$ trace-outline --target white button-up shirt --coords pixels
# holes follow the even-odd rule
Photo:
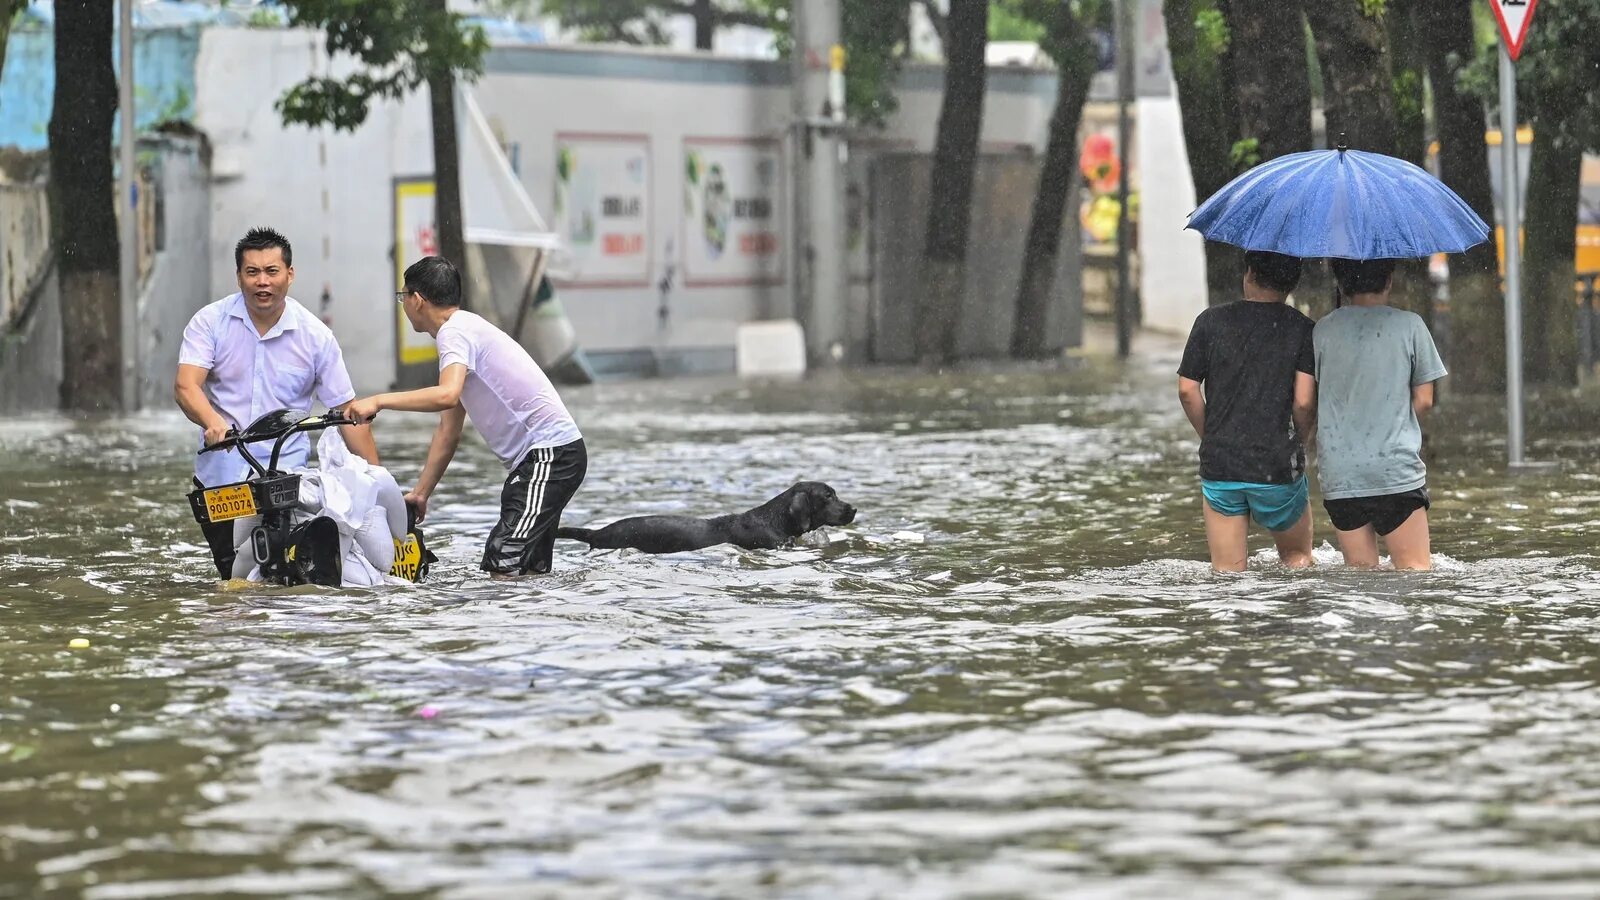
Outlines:
[[[185,328],[178,362],[210,370],[203,389],[222,417],[241,430],[264,414],[282,408],[310,410],[313,397],[328,409],[343,405],[355,397],[340,348],[331,330],[293,298],[286,298],[286,307],[278,322],[263,336],[250,319],[242,293],[235,293],[199,309]],[[238,451],[228,450],[196,456],[195,475],[206,486],[242,481],[253,473]],[[309,440],[301,433],[286,442],[278,465],[281,471],[308,464]],[[251,445],[251,453],[266,466],[272,447],[270,441]],[[203,431],[196,446],[204,446]]]

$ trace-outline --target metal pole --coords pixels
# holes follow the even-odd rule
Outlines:
[[[1505,272],[1506,363],[1507,367],[1508,463],[1513,468],[1524,463],[1524,414],[1523,407],[1520,273],[1521,255],[1521,212],[1518,156],[1515,64],[1509,56],[1509,50],[1502,45],[1499,69],[1501,128],[1502,195]]]
[[[1117,288],[1115,311],[1118,357],[1125,358],[1130,354],[1133,319],[1133,302],[1131,281],[1129,193],[1131,127],[1130,108],[1134,96],[1135,28],[1133,20],[1134,0],[1118,0],[1116,14],[1116,40],[1118,96],[1118,146],[1120,173],[1118,189],[1119,208],[1117,256]]]
[[[137,273],[137,229],[135,187],[135,163],[134,52],[133,0],[121,0],[119,35],[119,100],[120,120],[118,189],[119,243],[120,342],[122,363],[121,399],[124,412],[138,409],[140,380]]]
[[[788,245],[792,252],[793,292],[787,307],[766,297],[760,300],[760,318],[780,319],[792,318],[804,324],[809,316],[812,275],[808,252],[811,229],[809,158],[814,151],[811,128],[809,124],[811,99],[808,89],[807,66],[803,37],[807,32],[810,14],[805,2],[793,4],[790,11],[790,26],[795,39],[790,61],[791,95],[791,112],[794,120],[791,184],[792,209],[789,220],[792,229]]]
[[[810,0],[792,5],[794,102],[799,146],[796,161],[797,286],[795,312],[803,328],[810,365],[831,365],[856,354],[861,335],[848,335],[849,283],[845,161],[848,148],[844,131],[842,26],[840,0]]]

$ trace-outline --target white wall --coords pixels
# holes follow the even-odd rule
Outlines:
[[[251,225],[270,225],[284,232],[295,247],[293,296],[317,312],[325,286],[333,300],[326,311],[359,392],[386,388],[393,381],[396,312],[393,300],[393,178],[432,173],[427,96],[376,105],[355,133],[283,126],[272,103],[289,87],[328,65],[314,33],[266,29],[209,28],[201,34],[194,122],[213,141],[210,300],[236,290],[232,246]],[[497,47],[486,61],[486,74],[472,89],[487,118],[516,161],[520,180],[548,219],[555,193],[555,135],[560,132],[643,132],[652,136],[651,286],[626,289],[564,288],[560,298],[585,350],[594,351],[686,351],[715,347],[731,355],[737,324],[788,305],[793,278],[772,286],[685,288],[680,264],[666,327],[659,325],[657,283],[665,272],[667,240],[678,244],[683,200],[683,137],[784,138],[791,115],[786,63],[607,48]],[[1054,95],[1054,73],[1008,70],[992,72],[982,135],[986,151],[1043,146]],[[910,66],[899,92],[901,107],[881,141],[897,149],[932,150],[943,78],[936,67]]]
[[[748,137],[784,139],[789,112],[788,87],[727,80],[749,71],[743,64],[701,59],[679,60],[672,55],[544,48],[501,51],[491,57],[485,77],[473,89],[492,129],[512,151],[522,183],[537,207],[550,218],[555,196],[557,133],[647,133],[650,141],[650,218],[646,238],[651,264],[650,287],[607,288],[568,284],[559,294],[585,350],[732,348],[738,323],[760,316],[764,307],[785,309],[791,290],[790,282],[768,287],[684,287],[681,229],[685,137]],[[676,267],[675,286],[668,298],[669,315],[664,325],[656,314],[660,296],[655,287],[669,262]],[[621,74],[605,76],[607,67]]]
[[[236,290],[233,244],[252,226],[269,225],[283,232],[294,246],[295,281],[290,294],[316,313],[325,287],[333,298],[325,314],[344,350],[348,367],[359,392],[387,388],[394,378],[395,310],[390,252],[392,241],[392,179],[397,174],[427,174],[432,171],[426,96],[374,106],[365,125],[353,133],[283,126],[272,102],[290,86],[327,67],[318,36],[310,32],[263,29],[210,28],[203,31],[197,67],[196,125],[212,140],[211,283],[213,299]]]
[[[1197,232],[1185,230],[1188,216],[1196,207],[1195,192],[1184,141],[1178,104],[1175,97],[1137,99],[1138,139],[1136,143],[1138,183],[1140,196],[1140,290],[1145,328],[1186,334],[1195,316],[1206,307],[1204,240]]]
[[[671,313],[664,327],[656,314],[660,295],[654,287],[614,289],[569,285],[561,293],[563,304],[586,351],[637,348],[682,349],[732,346],[737,325],[769,310],[790,308],[793,276],[771,287],[683,287],[680,226],[684,164],[682,144],[684,137],[758,137],[785,140],[786,169],[796,153],[786,129],[792,117],[786,64],[723,59],[659,52],[590,47],[581,48],[497,48],[487,61],[485,78],[473,89],[491,125],[518,163],[519,176],[535,203],[549,216],[555,197],[555,148],[557,132],[642,132],[651,135],[653,286],[668,266],[667,243],[672,241],[678,281],[667,302]],[[1043,147],[1054,94],[1054,76],[1050,72],[996,72],[986,104],[983,138],[986,151]],[[942,69],[913,65],[900,92],[900,107],[880,141],[901,150],[932,151],[942,93]]]

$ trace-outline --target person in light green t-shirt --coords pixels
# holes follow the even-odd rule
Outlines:
[[[1331,265],[1347,304],[1319,320],[1313,332],[1317,393],[1318,476],[1327,509],[1347,565],[1369,567],[1378,565],[1378,538],[1382,536],[1396,569],[1428,569],[1431,565],[1426,468],[1421,458],[1421,418],[1433,405],[1434,383],[1447,373],[1424,321],[1417,314],[1388,306],[1396,260],[1334,260]]]

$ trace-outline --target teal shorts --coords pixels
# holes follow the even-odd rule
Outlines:
[[[1308,485],[1306,476],[1302,475],[1290,484],[1266,484],[1239,482],[1202,480],[1202,490],[1206,503],[1219,514],[1232,517],[1244,515],[1248,512],[1257,524],[1272,532],[1286,531],[1296,523],[1308,506]]]

